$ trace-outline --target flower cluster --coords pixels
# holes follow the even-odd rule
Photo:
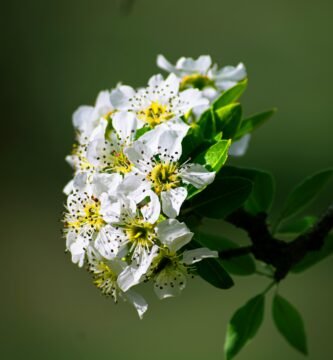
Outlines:
[[[198,162],[182,158],[182,142],[192,124],[210,105],[219,94],[246,77],[244,66],[217,68],[208,56],[201,56],[197,60],[181,58],[174,67],[162,56],[158,56],[157,65],[171,73],[164,79],[160,74],[151,77],[146,88],[134,89],[130,86],[120,85],[110,91],[103,91],[98,95],[95,106],[80,106],[73,116],[73,124],[76,131],[76,141],[71,154],[66,158],[74,170],[74,177],[64,189],[67,199],[63,222],[67,250],[71,253],[72,261],[81,267],[85,265],[91,274],[94,284],[106,295],[112,296],[115,302],[120,298],[132,303],[141,317],[147,309],[147,304],[142,296],[133,289],[141,283],[151,281],[155,292],[160,299],[177,295],[185,288],[187,277],[195,274],[195,263],[210,257],[216,257],[217,253],[206,248],[189,249],[188,245],[193,235],[186,224],[179,219],[180,210],[188,195],[189,189],[202,189],[214,181],[215,173]]]

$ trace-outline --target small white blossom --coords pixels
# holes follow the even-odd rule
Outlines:
[[[190,110],[198,106],[207,105],[208,103],[207,99],[204,99],[200,91],[196,89],[189,89],[185,91],[179,92],[179,80],[174,74],[170,74],[165,81],[161,75],[155,75],[149,80],[148,87],[137,91],[127,86],[120,86],[111,93],[111,101],[114,107],[120,111],[119,117],[125,117],[128,111],[134,113],[138,121],[142,124],[151,128],[163,124],[166,126],[178,126],[178,129],[181,130],[182,121],[180,119],[183,115],[187,114]],[[186,125],[183,131],[187,131]]]
[[[154,290],[157,296],[162,299],[179,295],[186,286],[188,275],[194,276],[194,271],[193,264],[207,258],[216,258],[218,255],[216,251],[212,251],[206,248],[200,248],[193,250],[186,250],[178,255],[174,249],[165,250],[157,266],[155,272],[153,279],[154,283]]]
[[[148,305],[143,297],[135,291],[130,290],[125,293],[119,288],[117,281],[118,276],[128,264],[120,260],[112,261],[105,260],[98,252],[93,249],[91,249],[88,254],[88,270],[92,275],[94,284],[104,295],[112,297],[116,304],[120,298],[132,304],[135,308],[141,319],[148,308]]]
[[[132,174],[140,180],[141,185],[137,188],[137,192],[146,191],[147,187],[151,189],[160,197],[163,213],[169,217],[174,218],[179,214],[179,210],[187,195],[186,185],[190,184],[199,189],[213,182],[216,173],[208,171],[203,165],[192,163],[188,163],[180,164],[179,161],[182,150],[181,143],[183,135],[175,131],[167,129],[156,129],[147,133],[125,150],[126,155],[133,165]]]
[[[200,56],[196,59],[181,57],[176,63],[176,65],[172,65],[163,55],[158,55],[157,60],[157,64],[160,68],[176,75],[180,78],[181,88],[185,89],[191,87],[195,87],[204,91],[203,94],[211,100],[215,98],[220,91],[224,91],[236,85],[240,81],[245,79],[247,75],[246,70],[243,64],[239,63],[236,67],[232,66],[226,66],[220,69],[218,68],[217,64],[212,65],[211,57],[206,55]]]
[[[136,259],[119,275],[118,280],[119,287],[124,291],[126,291],[149,277],[151,271],[151,267],[154,266],[154,261],[158,258],[160,253],[166,245],[173,251],[176,251],[190,242],[193,234],[184,223],[180,223],[177,219],[167,219],[155,225],[152,231],[153,237],[153,245],[146,251],[140,254],[140,256]]]
[[[110,101],[110,91],[101,91],[98,95],[96,101],[95,106],[81,106],[74,112],[73,117],[73,124],[78,133],[78,137],[79,143],[86,143],[91,137],[98,126],[101,119],[108,119],[113,112],[113,107]]]
[[[73,185],[73,189],[67,200],[67,210],[64,215],[64,223],[66,239],[66,247],[71,253],[72,257],[72,261],[82,267],[84,263],[86,251],[91,245],[93,241],[98,240],[98,238],[104,236],[107,229],[107,224],[105,216],[103,214],[102,207],[106,212],[111,205],[111,202],[106,205],[104,203],[108,197],[105,191],[110,184],[117,185],[121,180],[120,174],[103,174],[96,176],[92,184],[88,184],[86,181],[87,174],[79,174],[74,178]]]

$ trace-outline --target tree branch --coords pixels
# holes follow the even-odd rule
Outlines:
[[[251,246],[223,251],[218,254],[221,259],[229,259],[236,256],[240,256],[248,253],[252,253],[256,259],[262,261],[275,267],[276,271],[274,276],[276,281],[283,279],[294,265],[303,259],[308,252],[319,250],[323,245],[326,237],[333,227],[333,203],[313,227],[303,234],[300,235],[291,242],[287,243],[274,237],[271,232],[267,223],[267,215],[262,213],[255,215],[248,213],[244,209],[239,209],[227,217],[226,221],[247,232],[252,244]]]

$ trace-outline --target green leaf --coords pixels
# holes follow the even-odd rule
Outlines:
[[[216,131],[220,131],[223,132],[223,137],[229,139],[234,137],[238,130],[241,123],[242,113],[242,108],[239,103],[235,103],[222,107],[215,112],[216,116]]]
[[[148,126],[143,126],[143,127],[137,130],[135,136],[135,140],[139,139],[141,136],[150,130],[150,127]]]
[[[190,203],[190,208],[186,212],[190,210],[194,210],[204,216],[218,219],[223,218],[235,210],[242,206],[252,191],[252,182],[246,179],[239,177],[226,177],[222,179],[217,179],[202,192],[197,195]]]
[[[269,173],[261,170],[229,166],[227,166],[222,169],[218,175],[218,178],[222,178],[225,176],[236,176],[243,177],[253,182],[253,186],[252,191],[250,195],[244,204],[245,210],[255,215],[256,214],[262,212],[268,212],[270,209],[274,198],[275,190],[275,184],[273,176]]]
[[[205,233],[198,229],[195,233],[195,237],[193,241],[202,247],[206,247],[212,250],[220,251],[235,248],[239,248],[239,245],[228,239],[224,237],[217,235],[213,235]],[[241,255],[228,260],[218,260],[223,266],[227,271],[233,274],[242,276],[254,274],[256,267],[253,258],[249,255]]]
[[[241,138],[245,135],[249,133],[251,133],[257,128],[267,121],[268,119],[274,115],[277,110],[276,108],[269,110],[261,113],[250,116],[250,117],[243,120],[239,128],[235,137],[236,140]]]
[[[228,155],[228,150],[231,144],[231,140],[221,140],[211,146],[197,157],[194,162],[199,163],[206,166],[211,171],[218,172],[224,164],[227,159]]]
[[[230,360],[235,357],[248,341],[254,337],[262,323],[264,314],[264,307],[265,299],[263,294],[259,294],[253,298],[248,301],[245,305],[236,311],[228,325],[224,349],[226,360]]]
[[[284,298],[277,294],[274,298],[273,303],[272,311],[275,324],[282,336],[286,339],[289,344],[298,350],[305,355],[308,353],[307,348],[307,344],[303,321],[299,313],[294,306],[293,306]]]
[[[281,225],[279,228],[278,234],[281,235],[297,235],[305,232],[306,231],[316,222],[317,218],[313,216],[307,216],[299,219],[295,219],[290,221],[285,224]]]
[[[216,110],[222,107],[230,104],[238,100],[243,93],[247,87],[248,81],[249,80],[245,79],[237,84],[231,88],[223,92],[219,98],[213,103],[213,109]]]
[[[234,284],[233,280],[223,267],[221,263],[218,259],[214,259],[205,259],[195,264],[197,271],[198,275],[206,281],[215,287],[222,289],[227,289],[231,288]]]
[[[333,254],[333,234],[329,234],[325,239],[325,240],[324,244],[320,250],[310,252],[298,263],[290,270],[295,273],[299,273],[305,270],[321,261],[329,256]]]
[[[290,194],[282,211],[278,221],[275,228],[277,228],[280,222],[285,220],[296,214],[302,210],[317,197],[319,193],[324,187],[332,177],[333,173],[333,169],[329,169],[317,173],[313,175],[308,177],[298,185],[294,189]]]
[[[209,108],[203,113],[197,123],[197,124],[200,129],[202,136],[207,139],[210,139],[215,136],[216,132],[215,117],[213,116],[213,112],[211,108]]]

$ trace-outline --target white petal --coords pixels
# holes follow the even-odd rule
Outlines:
[[[95,127],[91,132],[89,136],[89,141],[92,141],[98,139],[104,139],[105,137],[105,132],[108,125],[108,121],[106,119],[102,118],[100,118],[97,122]]]
[[[107,90],[103,90],[105,91],[100,91],[97,97],[95,104],[95,108],[97,113],[97,117],[99,117],[103,116],[112,110],[112,106],[110,100],[110,92]]]
[[[80,131],[84,133],[87,128],[87,127],[91,125],[91,121],[90,120],[94,110],[95,109],[91,106],[80,106],[73,114],[73,126]]]
[[[187,164],[181,169],[180,174],[181,177],[184,183],[191,184],[198,189],[203,187],[213,182],[215,177],[215,172],[210,172],[203,166],[199,164]]]
[[[200,261],[206,258],[216,258],[218,257],[218,253],[217,251],[213,251],[207,248],[199,248],[197,249],[184,251],[183,256],[183,263],[190,265]]]
[[[167,96],[168,98],[172,97],[176,94],[177,94],[179,90],[180,80],[175,74],[171,73],[166,79],[163,85],[163,90]]]
[[[148,309],[148,305],[144,298],[139,294],[136,292],[132,290],[128,290],[124,295],[125,298],[134,306],[137,311],[140,318],[141,319],[142,319],[144,314],[147,310]]]
[[[247,150],[247,148],[248,148],[251,136],[250,134],[246,134],[239,140],[231,144],[229,151],[229,155],[236,156],[243,156]]]
[[[140,209],[143,216],[146,221],[152,224],[154,224],[158,219],[160,215],[161,209],[161,207],[159,199],[157,195],[152,191],[149,191],[144,193],[145,195],[146,196],[142,197],[141,202],[144,198],[148,197],[150,199],[149,202]]]
[[[117,282],[119,286],[122,291],[127,291],[132,287],[140,283],[147,272],[154,258],[157,256],[158,248],[155,244],[149,253],[143,253],[139,263],[136,262],[126,267],[124,271],[119,274]]]
[[[81,236],[77,238],[75,242],[74,242],[70,245],[69,250],[71,252],[72,258],[72,262],[74,263],[78,263],[78,266],[81,267],[83,266],[85,255],[86,248],[89,244],[89,241]]]
[[[158,87],[162,84],[164,80],[162,75],[160,74],[156,74],[158,75],[154,75],[149,79],[148,84],[151,87]]]
[[[74,187],[74,181],[72,180],[70,180],[65,186],[63,189],[63,193],[66,195],[68,195],[73,191]]]
[[[127,110],[129,107],[129,99],[135,95],[135,91],[132,87],[123,85],[121,85],[112,91],[110,97],[111,103],[115,109],[123,110]]]
[[[173,161],[177,161],[180,157],[182,152],[182,147],[181,143],[188,129],[182,128],[182,131],[177,131],[173,129],[166,126],[158,126],[152,130],[147,132],[140,138],[140,142],[144,143],[151,151],[154,154],[162,154],[166,159],[170,160],[171,156]],[[184,127],[188,126],[184,124]]]
[[[101,229],[96,238],[94,245],[95,247],[102,256],[107,259],[110,260],[114,259],[122,248],[125,241],[126,237],[122,231],[107,225]]]
[[[176,218],[179,214],[180,209],[183,203],[187,196],[187,192],[186,188],[180,187],[178,188],[168,190],[170,191],[165,191],[161,193],[162,209],[164,214],[171,218]]]
[[[154,130],[161,130],[159,131],[171,130],[177,133],[177,136],[183,139],[186,135],[188,131],[191,127],[185,123],[181,118],[177,117],[174,118],[168,121],[162,123],[154,128]],[[145,135],[148,134],[147,132]]]
[[[175,252],[185,245],[191,241],[193,234],[187,227],[184,223],[180,223],[178,220],[172,219],[168,219],[161,222],[156,226],[158,239],[172,251],[170,252]]]
[[[181,110],[184,113],[186,113],[193,108],[200,106],[208,105],[210,101],[202,96],[202,92],[197,89],[188,89],[186,90],[181,92],[180,95],[181,102],[177,109]]]
[[[122,219],[134,216],[136,210],[136,206],[134,202],[121,196],[120,194],[116,194],[116,196],[110,195],[103,193],[100,197],[101,204],[101,208],[100,212],[106,222],[112,224],[117,224],[122,223]]]
[[[171,268],[166,268],[157,275],[154,280],[154,290],[159,299],[162,299],[170,297],[178,296],[185,287],[186,285],[186,275],[179,270]]]
[[[116,131],[120,139],[128,143],[129,143],[134,140],[135,133],[138,128],[142,127],[142,123],[137,120],[135,115],[133,112],[121,111],[122,112],[118,112],[113,116],[112,120],[112,124]]]
[[[212,61],[210,56],[207,55],[203,55],[198,57],[199,58],[195,60],[191,58],[182,58],[178,60],[177,64],[177,68],[182,70],[188,74],[197,73],[205,75],[210,67],[211,67]]]
[[[157,66],[162,69],[168,72],[172,72],[177,74],[177,70],[175,68],[164,56],[160,54],[160,55],[157,56]]]
[[[121,183],[118,188],[119,193],[121,193],[128,197],[132,199],[137,203],[141,201],[146,196],[146,192],[148,192],[151,188],[151,184],[147,181],[145,176],[140,174],[134,174],[130,173],[126,175]]]
[[[151,156],[152,158],[153,154],[149,147],[144,144],[140,141],[135,141],[133,144],[125,149],[124,152],[130,161],[140,172],[144,174],[148,174],[152,167]]]
[[[103,173],[99,173],[94,175],[93,180],[93,184],[92,182],[94,195],[98,196],[105,192],[105,193],[109,193],[111,194],[116,192],[118,187],[121,183],[123,178],[120,174],[116,173],[111,174]]]
[[[227,66],[219,70],[215,71],[212,72],[211,76],[215,79],[215,83],[217,87],[221,90],[227,90],[232,87],[234,86],[240,81],[246,78],[247,75],[246,72],[245,66],[241,63],[236,66],[238,67],[231,66]]]

